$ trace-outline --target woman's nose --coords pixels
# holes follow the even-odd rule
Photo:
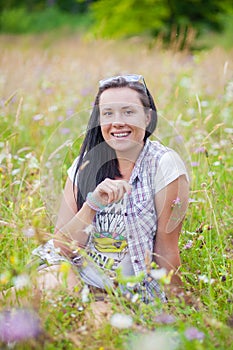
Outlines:
[[[112,123],[112,125],[116,126],[119,125],[125,125],[125,123],[124,116],[120,113],[115,113],[114,116]]]

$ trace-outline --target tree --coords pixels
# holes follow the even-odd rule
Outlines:
[[[174,28],[186,28],[190,27],[195,28],[198,32],[204,28],[217,30],[221,30],[221,16],[232,11],[232,6],[230,0],[142,0],[98,0],[90,6],[95,19],[95,32],[99,35],[104,37],[117,38],[128,36],[137,35],[145,33],[154,36],[162,32],[169,37]]]

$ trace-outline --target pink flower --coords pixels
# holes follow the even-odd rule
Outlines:
[[[192,248],[193,242],[194,241],[190,240],[185,244],[184,248],[185,250],[190,249]]]
[[[191,162],[191,166],[194,167],[195,167],[199,166],[199,162]]]
[[[65,135],[70,133],[70,129],[68,128],[61,128],[60,131],[61,134]]]
[[[173,200],[172,205],[173,209],[175,206],[179,206],[177,207],[181,206],[181,201],[179,197],[178,197],[174,200]]]
[[[175,322],[175,317],[173,315],[165,314],[167,313],[162,313],[156,317],[155,320],[156,322],[164,324],[170,324]]]
[[[191,328],[186,329],[185,333],[185,337],[189,340],[200,340],[200,341],[204,339],[205,336],[203,332],[199,331],[198,329],[194,327],[189,327]]]
[[[205,147],[199,147],[195,149],[195,153],[205,153],[206,151]]]
[[[39,318],[33,311],[25,309],[12,309],[10,310],[5,310],[0,313],[0,341],[7,343],[23,341],[24,340],[38,336],[41,331],[40,321]]]

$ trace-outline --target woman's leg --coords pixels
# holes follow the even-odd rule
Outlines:
[[[75,286],[80,285],[78,275],[71,267],[66,277],[64,277],[64,273],[60,271],[62,270],[61,269],[60,265],[54,265],[52,266],[46,267],[38,271],[38,275],[36,277],[36,282],[37,288],[41,291],[46,292],[64,286],[67,290],[72,291],[73,291]]]

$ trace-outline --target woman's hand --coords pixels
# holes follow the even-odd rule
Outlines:
[[[120,201],[123,197],[125,193],[130,193],[131,191],[131,186],[127,181],[123,180],[114,180],[107,178],[99,184],[94,191],[93,190],[92,196],[95,200],[104,206],[116,202]]]

